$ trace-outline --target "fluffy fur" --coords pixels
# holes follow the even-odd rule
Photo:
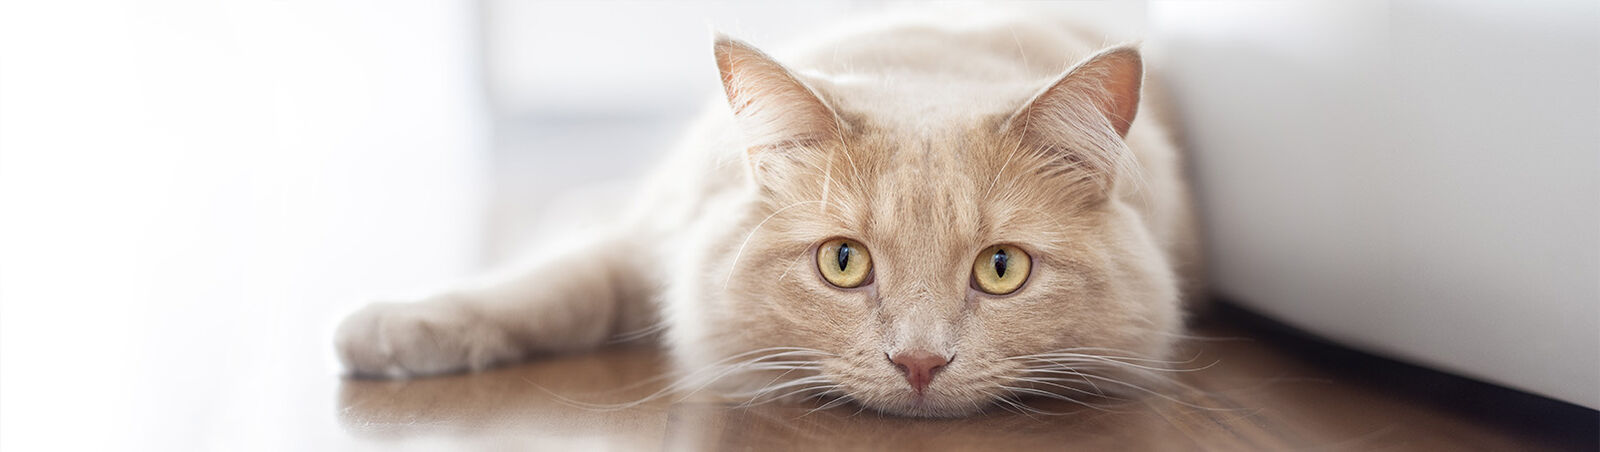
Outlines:
[[[615,230],[546,257],[532,268],[415,303],[373,305],[349,317],[337,336],[339,355],[355,374],[402,377],[475,369],[536,354],[592,348],[617,335],[657,331],[681,370],[675,389],[714,387],[751,399],[818,396],[903,415],[952,416],[1015,403],[1021,394],[1075,398],[1132,385],[1129,375],[1160,369],[1180,328],[1180,270],[1192,268],[1197,250],[1176,150],[1153,111],[1159,105],[1141,91],[1145,74],[1138,50],[1127,45],[1102,49],[1066,23],[1033,15],[923,22],[911,19],[834,34],[780,60],[725,36],[716,38],[714,55],[726,92],[642,193],[637,209]],[[975,254],[993,244],[1015,244],[1033,256],[1033,272],[1021,290],[1006,296],[987,295],[970,287]],[[874,282],[855,289],[837,289],[819,277],[815,257],[817,244],[836,236],[857,240],[873,253]],[[888,357],[916,349],[952,359],[919,394]]]

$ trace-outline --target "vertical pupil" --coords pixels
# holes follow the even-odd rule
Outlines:
[[[1006,251],[1002,249],[995,252],[992,259],[994,268],[997,276],[1003,278],[1006,274],[1008,258]]]
[[[838,248],[836,255],[837,255],[837,261],[838,269],[842,272],[847,268],[851,255],[852,250],[848,243],[841,243]]]

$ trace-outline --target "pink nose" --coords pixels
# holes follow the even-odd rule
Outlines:
[[[890,361],[904,373],[907,380],[917,393],[921,394],[931,382],[935,374],[954,358],[948,358],[923,350],[912,350],[899,353],[890,358]]]

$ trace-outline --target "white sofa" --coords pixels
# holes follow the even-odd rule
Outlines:
[[[1594,408],[1600,408],[1600,112],[1600,4],[1592,1],[1500,2],[1423,1],[1289,2],[1152,2],[1149,25],[1185,119],[1207,230],[1215,289],[1228,298],[1280,320],[1347,345]]]

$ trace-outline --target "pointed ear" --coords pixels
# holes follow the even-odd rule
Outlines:
[[[1120,180],[1137,172],[1137,163],[1123,141],[1137,112],[1143,75],[1142,60],[1137,49],[1130,46],[1119,46],[1100,51],[1072,67],[1059,79],[1039,92],[1005,122],[1002,129],[1027,147],[1050,153],[1056,163],[1048,167],[1049,173],[1091,183],[1071,185],[1085,190],[1073,192],[1089,195],[1084,199],[1104,200]]]
[[[1126,45],[1109,48],[1092,55],[1071,68],[1057,81],[1040,92],[1008,121],[1009,126],[1034,139],[1051,139],[1048,135],[1066,133],[1084,133],[1083,128],[1100,129],[1106,127],[1118,137],[1125,137],[1137,113],[1143,76],[1142,56],[1135,47]]]
[[[746,43],[717,34],[714,47],[715,55],[726,95],[745,137],[749,152],[778,147],[806,146],[840,139],[839,123],[832,109],[828,107],[814,91],[772,58]]]

